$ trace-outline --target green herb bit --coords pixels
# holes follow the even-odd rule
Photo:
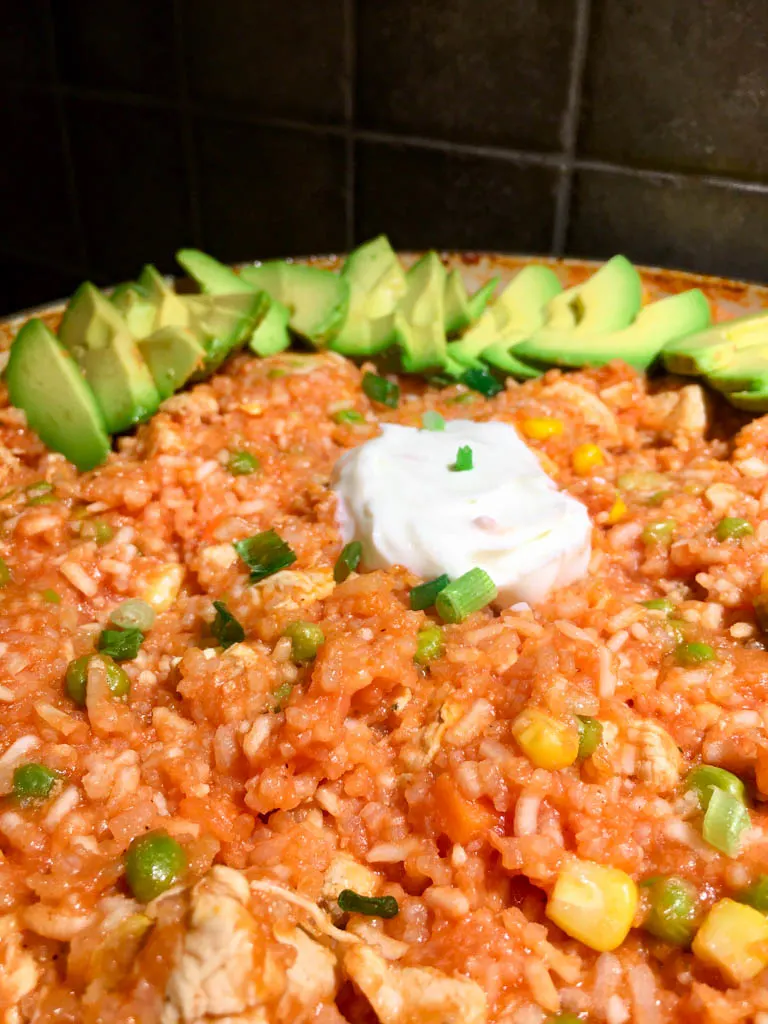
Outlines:
[[[344,546],[334,566],[334,581],[338,584],[344,582],[352,572],[357,570],[362,557],[362,544],[358,541],[352,541]]]
[[[400,397],[400,390],[399,385],[390,381],[371,372],[365,372],[362,381],[362,390],[370,400],[393,409],[398,408]]]
[[[593,717],[577,715],[577,720],[579,736],[578,758],[582,760],[591,756],[602,742],[603,728],[601,721]]]
[[[639,603],[648,610],[664,612],[666,615],[670,615],[675,609],[674,602],[667,598],[658,598],[645,601]]]
[[[713,647],[707,643],[699,642],[682,642],[677,644],[675,651],[675,655],[678,665],[685,667],[695,667],[716,660],[716,653]]]
[[[488,398],[494,397],[505,389],[503,385],[487,370],[481,367],[473,367],[465,371],[461,378],[462,381],[466,386]]]
[[[49,797],[54,786],[59,777],[55,772],[45,766],[38,763],[29,763],[19,766],[14,770],[12,783],[13,789],[13,796],[23,805],[34,802],[45,800]]]
[[[214,601],[213,605],[216,615],[211,626],[211,633],[222,648],[226,649],[235,644],[242,642],[245,638],[245,630],[241,624],[228,610],[225,604],[219,601]]]
[[[396,899],[392,896],[370,897],[359,894],[350,889],[345,889],[340,892],[337,900],[339,908],[344,912],[351,912],[388,919],[395,917],[399,912],[399,907]]]
[[[12,578],[11,570],[4,559],[0,556],[0,588],[7,586],[11,582]]]
[[[338,424],[360,424],[366,422],[364,415],[353,409],[343,409],[333,414],[334,421]]]
[[[724,517],[718,523],[715,529],[715,533],[716,539],[720,542],[724,542],[730,540],[737,540],[749,535],[754,534],[754,528],[748,520],[738,517]]]
[[[762,873],[749,887],[741,892],[738,896],[740,902],[746,903],[762,913],[768,913],[768,875]]]
[[[163,830],[154,830],[134,839],[128,848],[125,859],[126,880],[133,895],[139,902],[146,903],[154,899],[182,879],[188,869],[187,857],[181,845]]]
[[[113,610],[110,616],[110,621],[120,629],[136,629],[146,632],[151,628],[155,620],[155,612],[149,604],[142,599],[135,598],[124,601]]]
[[[260,469],[260,462],[255,456],[248,452],[240,450],[231,452],[227,464],[227,469],[232,476],[243,476],[252,474]]]
[[[41,593],[41,597],[46,603],[55,604],[61,603],[61,596],[54,590],[50,588],[46,588]]]
[[[443,574],[430,581],[420,584],[411,589],[409,597],[410,599],[410,608],[415,611],[424,610],[428,609],[434,606],[437,596],[450,582],[448,575]]]
[[[81,525],[80,532],[80,536],[86,540],[93,540],[96,544],[100,546],[110,541],[114,537],[114,532],[111,526],[103,520],[97,519],[92,520],[84,520]]]
[[[273,530],[268,530],[234,543],[235,550],[248,567],[250,571],[250,582],[255,583],[280,571],[287,568],[296,561],[296,555],[287,543]]]
[[[702,811],[708,808],[712,795],[717,790],[726,792],[742,803],[746,804],[746,791],[743,781],[736,775],[720,767],[706,764],[700,764],[688,772],[685,781],[686,788],[696,793]]]
[[[58,500],[56,494],[44,493],[28,499],[27,506],[32,507],[47,505],[54,503]]]
[[[87,654],[71,661],[66,669],[65,682],[67,694],[78,707],[85,707],[87,698],[87,683],[88,673],[91,661],[97,655]],[[126,696],[130,690],[130,679],[122,668],[109,656],[103,655],[101,659],[105,669],[108,688],[113,696],[119,698]]]
[[[435,604],[437,612],[445,622],[454,623],[461,622],[474,612],[484,608],[497,597],[497,587],[485,570],[475,567],[443,588],[437,596]]]
[[[24,489],[28,497],[27,504],[39,504],[43,503],[39,499],[44,498],[52,493],[54,489],[52,484],[45,480],[41,480],[29,485]]]
[[[316,658],[319,647],[323,644],[325,639],[323,631],[317,624],[304,620],[298,620],[288,625],[283,635],[290,638],[292,643],[292,659],[298,663],[311,661]]]
[[[643,925],[648,932],[663,941],[676,946],[685,947],[689,946],[696,930],[697,906],[697,893],[692,884],[681,878],[672,876],[667,878],[662,877],[648,880],[650,909]]]
[[[460,446],[457,452],[456,460],[452,468],[456,472],[468,471],[473,469],[473,452],[471,446]]]
[[[445,430],[445,419],[438,411],[428,410],[422,414],[422,429],[434,432],[441,432]]]
[[[640,535],[642,542],[648,546],[670,544],[676,525],[676,521],[672,518],[653,522],[646,525]]]
[[[735,857],[739,852],[741,845],[741,835],[751,824],[749,813],[743,801],[722,789],[713,789],[702,825],[702,836],[711,846],[730,857]]]
[[[418,665],[423,666],[442,656],[444,652],[443,635],[442,629],[437,626],[432,626],[418,632],[417,637],[417,645],[414,660]]]
[[[465,392],[454,396],[447,401],[451,404],[461,405],[474,403],[477,399],[477,394],[470,392]]]
[[[289,699],[293,689],[293,684],[285,681],[273,692],[272,696],[275,703],[272,709],[273,713],[280,713]]]
[[[135,660],[144,638],[143,632],[137,628],[130,628],[121,630],[104,629],[100,635],[97,646],[99,651],[118,661]]]

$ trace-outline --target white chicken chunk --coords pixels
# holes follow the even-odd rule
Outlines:
[[[39,980],[39,971],[32,956],[24,950],[22,943],[22,935],[19,923],[14,913],[0,917],[0,1014],[5,1007],[8,1011],[8,1020],[14,1020],[10,1015],[13,1009],[20,1000],[34,990]]]
[[[275,928],[277,940],[295,949],[296,958],[286,973],[287,982],[284,999],[311,1008],[334,999],[338,985],[336,956],[330,950],[313,939],[300,928],[294,927],[284,934],[279,934]]]

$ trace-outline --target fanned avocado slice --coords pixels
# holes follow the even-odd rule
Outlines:
[[[73,295],[64,313],[59,330],[59,340],[72,354],[80,366],[101,410],[107,430],[111,433],[119,432],[150,416],[158,407],[160,399],[151,374],[126,324],[110,301],[92,283],[84,282]]]
[[[729,403],[735,407],[745,411],[763,413],[768,412],[768,386],[762,390],[732,392],[727,395]]]
[[[406,275],[395,252],[383,234],[355,249],[348,257],[340,274],[349,285],[349,306],[346,319],[338,334],[328,343],[331,349],[344,355],[361,358],[378,354],[394,342],[394,310],[406,291]]]
[[[344,278],[322,268],[278,261],[270,261],[259,266],[245,267],[241,273],[242,279],[256,288],[265,291],[270,297],[278,300],[290,310],[290,328],[318,348],[325,347],[338,333],[346,318],[349,302],[349,285]]]
[[[453,269],[447,275],[445,291],[445,329],[447,335],[456,335],[477,321],[490,301],[500,278],[494,277],[471,296],[469,296],[463,281],[460,271]]]
[[[188,326],[188,315],[183,300],[159,273],[154,266],[148,264],[143,268],[139,278],[139,283],[147,294],[151,303],[155,306],[156,312],[155,321],[153,326],[154,330],[167,326]]]
[[[447,348],[444,324],[444,303],[446,270],[436,252],[428,252],[411,267],[407,274],[407,290],[394,315],[395,339],[401,350],[403,368],[408,372],[419,373],[444,366]]]
[[[700,289],[693,289],[666,298],[642,308],[633,323],[623,329],[605,333],[597,331],[591,335],[576,328],[572,330],[560,330],[545,326],[526,342],[515,348],[515,355],[532,358],[543,364],[569,367],[600,366],[618,358],[639,370],[646,370],[654,361],[666,343],[680,337],[702,329],[710,322],[709,304]]]
[[[81,471],[89,470],[105,460],[110,450],[110,441],[100,409],[76,362],[40,319],[32,319],[23,326],[13,341],[5,375],[11,403],[25,412],[28,424],[48,447],[61,453]]]
[[[199,286],[202,292],[211,295],[224,295],[254,291],[253,286],[246,282],[234,270],[198,249],[182,249],[177,251],[176,258],[180,265]]]
[[[269,306],[265,314],[254,330],[248,343],[251,350],[258,355],[263,357],[276,354],[283,351],[289,347],[291,339],[288,327],[291,311],[276,299],[268,299]],[[266,293],[261,293],[266,297]]]
[[[117,286],[108,297],[123,318],[129,330],[133,336],[138,338],[145,337],[153,332],[157,314],[157,305],[152,300],[148,292],[136,282],[126,282]]]
[[[638,271],[623,255],[615,255],[586,280],[578,285],[561,292],[551,300],[547,309],[545,327],[554,330],[572,330],[585,334],[599,332],[604,333],[625,328],[632,322],[640,309],[642,298],[642,283]]]
[[[200,295],[183,297],[187,311],[190,327],[205,351],[205,362],[203,368],[191,379],[198,380],[203,379],[215,371],[227,357],[246,343],[269,308],[269,299],[263,292],[253,291],[229,295]]]
[[[152,374],[157,389],[161,399],[165,400],[178,390],[198,371],[205,365],[206,351],[189,328],[175,326],[166,326],[138,342],[139,349]]]
[[[687,375],[706,375],[726,368],[740,351],[756,347],[768,348],[768,311],[722,322],[697,333],[691,333],[667,344],[664,348],[662,355],[665,365],[671,372]]]

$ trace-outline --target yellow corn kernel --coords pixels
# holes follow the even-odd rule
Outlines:
[[[768,965],[768,919],[756,909],[725,897],[713,905],[703,922],[692,944],[692,950],[700,960],[719,968],[729,982],[738,985],[754,977]]]
[[[579,733],[576,724],[561,721],[539,708],[530,707],[523,710],[513,722],[512,733],[523,752],[536,767],[551,770],[564,768],[574,763],[578,756],[579,742]]]
[[[608,514],[606,522],[610,525],[613,525],[621,521],[627,513],[627,505],[619,496],[615,501]]]
[[[560,871],[546,907],[546,915],[567,934],[597,951],[604,952],[617,948],[625,939],[632,925],[638,904],[638,890],[633,880],[623,871],[593,862],[573,859]]]
[[[760,589],[763,594],[768,594],[768,569],[765,569],[761,575],[760,580]]]
[[[176,600],[184,578],[185,570],[183,566],[177,563],[168,563],[154,570],[148,575],[142,597],[156,612],[160,613],[169,610]]]
[[[537,440],[545,440],[551,437],[562,435],[564,429],[564,425],[562,421],[556,418],[544,417],[538,418],[526,418],[521,425],[521,430],[526,437]]]
[[[594,469],[605,464],[605,457],[600,447],[592,443],[585,443],[577,447],[572,454],[572,463],[574,471],[581,476],[586,476]]]

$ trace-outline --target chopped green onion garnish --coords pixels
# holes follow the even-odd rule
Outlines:
[[[675,656],[678,664],[684,667],[694,667],[711,661],[716,659],[716,653],[714,649],[711,645],[701,642],[682,642],[677,645],[675,649]]]
[[[457,453],[456,460],[452,468],[456,472],[466,471],[473,469],[473,452],[471,446],[459,446]]]
[[[284,635],[290,638],[292,643],[292,657],[295,662],[308,662],[314,659],[317,655],[319,647],[324,643],[325,638],[321,627],[311,622],[303,620],[299,620],[288,625],[285,631]]]
[[[118,661],[132,660],[136,657],[144,639],[144,633],[135,627],[122,630],[103,630],[99,637],[98,644],[98,650]]]
[[[437,596],[435,603],[436,609],[443,621],[451,623],[461,622],[474,612],[486,607],[497,595],[497,588],[490,576],[481,568],[473,568],[443,588]]]
[[[250,582],[255,583],[276,573],[292,565],[296,560],[296,556],[288,544],[273,530],[268,530],[234,543],[235,550],[248,567],[250,571]]]
[[[333,414],[334,421],[338,424],[358,424],[366,422],[363,414],[353,409],[344,409]]]
[[[461,380],[466,386],[488,398],[493,397],[504,390],[503,385],[487,370],[481,367],[472,367],[462,375]]]
[[[41,592],[41,596],[46,603],[57,604],[61,603],[61,596],[54,590],[50,588],[46,588]]]
[[[81,525],[80,532],[80,536],[84,539],[89,540],[93,540],[99,545],[103,545],[113,538],[114,532],[111,526],[103,520],[96,519],[94,520],[84,520]]]
[[[730,857],[736,856],[740,850],[742,833],[751,826],[750,816],[743,802],[725,790],[714,788],[702,824],[702,836],[711,846]]]
[[[289,699],[293,688],[293,684],[285,681],[273,692],[272,696],[275,703],[272,709],[273,713],[278,713],[282,711],[284,706]]]
[[[443,633],[440,627],[432,626],[418,632],[417,637],[417,647],[414,657],[414,661],[419,665],[423,666],[441,656],[444,652],[443,637]]]
[[[370,897],[359,894],[350,889],[344,889],[339,894],[337,902],[340,909],[345,912],[352,912],[370,916],[375,916],[388,919],[396,916],[399,912],[399,907],[395,898],[391,896],[375,897]]]
[[[394,409],[398,407],[400,396],[400,390],[399,385],[390,381],[371,372],[365,372],[362,381],[362,390],[370,400]]]
[[[721,542],[738,539],[754,534],[754,528],[748,520],[738,517],[724,517],[718,523],[715,529],[715,535],[717,540]]]
[[[445,430],[445,421],[442,415],[438,411],[428,410],[422,416],[422,428],[429,431],[438,432]]]
[[[136,629],[146,632],[151,628],[155,620],[155,611],[148,603],[138,598],[133,598],[122,602],[111,612],[110,621],[121,630]]]
[[[424,610],[433,607],[438,594],[447,586],[450,581],[446,574],[442,574],[433,580],[423,583],[411,589],[410,594],[410,606],[413,611]]]
[[[343,548],[334,566],[334,579],[336,583],[342,583],[347,579],[351,572],[357,570],[362,557],[362,544],[358,541],[352,541]]]
[[[0,556],[0,588],[5,586],[12,580],[12,575],[9,567],[4,559]]]
[[[661,611],[668,615],[674,611],[675,607],[674,603],[669,598],[659,598],[641,602],[639,603],[648,610]]]
[[[658,938],[670,944],[685,947],[689,945],[696,931],[697,901],[696,891],[692,884],[683,879],[673,876],[666,878],[662,877],[648,880],[650,910],[643,924],[645,929]]]
[[[749,887],[741,892],[737,897],[740,901],[753,907],[762,913],[768,913],[768,875],[762,873]]]
[[[211,633],[222,648],[226,649],[235,644],[242,642],[245,638],[245,630],[238,620],[229,612],[225,604],[219,601],[214,601],[213,606],[216,611],[216,615],[211,626]]]
[[[29,506],[39,506],[51,504],[57,501],[56,495],[51,493],[42,493],[28,499],[27,504]]]
[[[579,736],[578,759],[585,759],[593,754],[602,741],[603,728],[602,724],[598,719],[591,717],[578,715],[577,720]]]
[[[646,525],[642,531],[640,537],[644,544],[649,546],[669,544],[677,524],[675,520],[670,518],[670,519],[656,521]]]
[[[15,768],[13,775],[13,795],[20,803],[25,804],[48,799],[59,776],[55,772],[43,765],[36,763],[28,763]]]
[[[260,462],[255,456],[246,451],[232,451],[227,462],[227,469],[232,476],[249,475],[257,471],[260,467]]]
[[[44,480],[42,480],[29,485],[25,488],[25,492],[28,496],[28,504],[41,503],[37,500],[51,494],[54,489],[52,484]]]
[[[706,764],[700,764],[691,770],[687,775],[685,781],[686,788],[695,792],[702,811],[707,809],[713,792],[718,789],[726,792],[743,803],[746,803],[746,791],[743,781],[736,775],[720,767]]]

